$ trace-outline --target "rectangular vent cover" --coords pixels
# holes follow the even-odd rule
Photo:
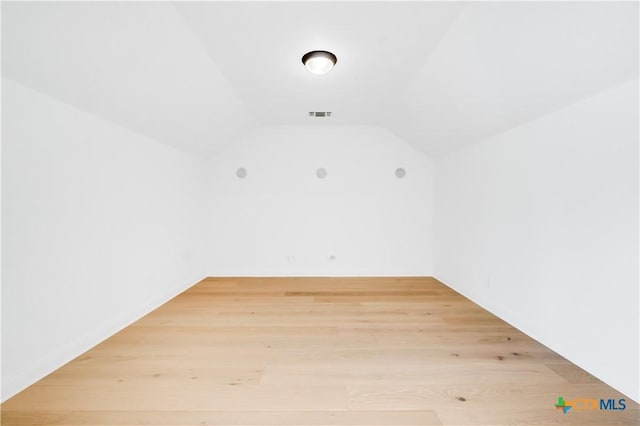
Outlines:
[[[323,112],[311,111],[313,112],[309,112],[309,116],[316,117],[330,117],[332,113],[333,112],[329,112],[321,111]]]

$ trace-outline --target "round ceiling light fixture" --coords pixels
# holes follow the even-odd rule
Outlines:
[[[309,71],[315,74],[319,75],[324,74],[330,71],[337,62],[337,57],[333,53],[326,51],[322,51],[319,50],[315,51],[311,51],[302,56],[302,62]]]

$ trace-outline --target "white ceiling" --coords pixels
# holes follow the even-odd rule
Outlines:
[[[2,70],[3,76],[158,140],[198,153],[210,154],[261,124],[316,124],[322,119],[308,117],[308,111],[332,111],[334,115],[323,123],[342,124],[368,124],[385,126],[429,154],[439,154],[506,130],[638,76],[638,2],[600,2],[463,3],[451,2],[179,2],[78,2],[2,3]],[[305,70],[300,59],[305,52],[316,49],[332,50],[339,59],[334,71],[320,77]]]

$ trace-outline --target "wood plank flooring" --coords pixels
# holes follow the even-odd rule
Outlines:
[[[434,279],[427,278],[208,278],[2,404],[2,425],[367,425],[457,425],[568,424],[583,425],[638,424],[639,405]],[[570,411],[565,415],[553,406],[559,398],[626,398],[628,408],[623,411]]]

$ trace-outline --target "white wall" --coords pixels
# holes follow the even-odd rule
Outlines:
[[[206,275],[356,275],[433,275],[433,212],[432,163],[427,157],[384,129],[367,126],[271,126],[261,128],[206,162],[11,82],[3,79],[2,178],[2,340],[3,400],[108,336]],[[638,400],[638,84],[635,80],[436,161],[436,277],[632,397]],[[320,181],[314,173],[319,166],[327,169],[328,177]],[[404,180],[393,176],[397,166],[408,170]],[[235,177],[237,167],[249,170],[245,180]],[[202,248],[204,228],[208,246]]]
[[[306,126],[274,126],[262,127],[208,162],[209,240],[207,267],[208,275],[229,276],[307,276],[312,275],[335,276],[359,276],[432,275],[432,166],[427,157],[384,129],[365,126],[310,125]],[[245,167],[249,174],[243,180],[235,176],[237,167]],[[407,173],[404,179],[397,179],[394,173],[397,167],[404,167]],[[316,170],[321,167],[327,169],[327,177],[323,180],[316,178]]]
[[[435,272],[439,279],[621,391],[638,401],[638,335],[638,266],[638,80],[633,80],[436,161],[436,255]]]
[[[203,244],[202,161],[3,78],[2,109],[2,286],[2,400],[7,398],[115,332],[182,290],[204,277]]]
[[[2,397],[3,393],[2,378],[3,377],[2,370],[2,331],[3,327],[2,322],[2,275],[2,264],[3,266],[2,257],[2,207],[2,158],[2,139],[0,136],[0,401],[4,400]],[[0,99],[2,99],[2,84],[0,79]],[[2,102],[0,101],[0,118],[1,118],[2,114]],[[2,120],[0,119],[0,132],[2,127]]]

